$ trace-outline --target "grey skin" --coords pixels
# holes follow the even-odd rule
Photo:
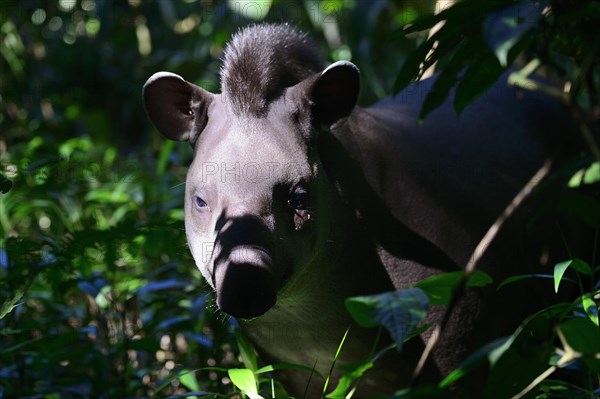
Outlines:
[[[226,48],[221,78],[222,94],[212,94],[172,73],[162,72],[153,75],[144,86],[144,103],[151,121],[166,138],[191,142],[195,153],[186,178],[185,226],[188,243],[198,268],[216,293],[216,303],[223,312],[235,316],[266,361],[303,364],[326,376],[342,336],[350,325],[350,332],[340,358],[340,364],[368,359],[377,331],[358,328],[344,309],[344,298],[409,287],[422,278],[464,266],[479,240],[516,193],[560,145],[559,136],[568,130],[561,108],[542,97],[506,86],[504,78],[457,117],[449,100],[419,125],[416,116],[433,79],[415,84],[396,96],[369,108],[355,106],[359,89],[359,71],[351,62],[337,62],[326,68],[317,51],[304,35],[286,25],[257,25],[238,31]],[[543,295],[521,286],[492,295],[486,290],[469,290],[459,303],[424,378],[433,380],[453,369],[464,356],[479,345],[511,331],[528,310],[520,301]],[[536,210],[536,201],[531,201],[511,220],[479,266],[499,282],[504,276],[539,271],[543,234],[529,231],[524,219]],[[401,353],[390,352],[361,380],[356,397],[385,394],[407,384],[428,333],[408,343]],[[290,394],[312,398],[320,394],[323,382],[303,370],[279,373]],[[432,307],[427,322],[433,323],[441,318],[441,308]],[[334,386],[339,375],[336,371],[330,386]]]

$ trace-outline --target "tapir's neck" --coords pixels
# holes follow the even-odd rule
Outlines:
[[[352,296],[365,295],[393,290],[393,286],[378,258],[374,247],[360,231],[357,227],[341,222],[340,229],[344,228],[346,236],[342,238],[336,233],[337,239],[325,247],[319,249],[320,253],[280,290],[276,305],[264,315],[254,320],[240,322],[243,329],[257,345],[258,349],[273,359],[311,367],[315,365],[319,372],[326,375],[330,367],[337,348],[347,328],[352,326],[341,358],[349,362],[368,359],[370,346],[375,342],[376,330],[361,330],[353,322],[344,305],[345,299]]]

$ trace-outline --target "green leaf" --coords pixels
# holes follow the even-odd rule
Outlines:
[[[400,349],[405,339],[418,325],[423,320],[426,315],[429,302],[428,298],[424,291],[418,288],[399,290],[371,296],[364,296],[349,298],[345,301],[346,307],[356,322],[363,327],[373,327],[379,325],[384,326],[388,331]]]
[[[195,374],[195,371],[191,370],[183,369],[178,375],[178,379],[182,385],[191,391],[200,391],[201,389]]]
[[[554,277],[553,275],[543,274],[527,274],[523,275],[517,275],[509,277],[504,280],[498,285],[497,290],[499,290],[503,287],[510,284],[527,279],[536,278],[549,279],[553,279]]]
[[[570,267],[574,268],[578,273],[588,275],[592,275],[592,270],[590,266],[584,261],[578,258],[574,258],[566,261],[561,262],[555,265],[554,272],[554,284],[555,292],[558,292],[559,286],[567,269]]]
[[[585,312],[588,317],[596,326],[600,326],[599,323],[598,308],[595,301],[593,299],[590,294],[582,296],[582,304]]]
[[[368,370],[372,368],[374,364],[371,362],[362,362],[349,365],[345,365],[341,367],[343,374],[341,378],[339,379],[338,384],[334,391],[326,395],[326,398],[333,399],[344,399],[347,395],[351,388],[353,383],[358,379]]]
[[[458,115],[471,103],[494,84],[507,68],[501,66],[497,59],[490,52],[483,51],[484,55],[476,62],[471,64],[462,76],[458,84],[454,100],[454,107]]]
[[[555,338],[554,325],[556,318],[563,314],[565,306],[549,308],[531,317],[522,324],[509,341],[509,347],[500,354],[487,379],[484,389],[483,399],[509,398],[520,392],[532,382],[539,375],[548,368],[549,359],[554,350],[553,342]]]
[[[243,362],[247,369],[249,369],[256,373],[258,366],[257,357],[253,346],[246,337],[241,330],[237,329],[235,331],[236,340],[242,357]]]
[[[447,388],[452,384],[461,379],[471,371],[487,360],[489,364],[493,366],[505,351],[509,348],[513,340],[509,337],[504,337],[491,342],[482,347],[470,355],[461,363],[459,367],[450,373],[440,382],[439,387],[443,389]]]
[[[345,331],[344,335],[341,340],[336,351],[333,361],[331,364],[329,372],[326,379],[323,387],[322,396],[325,395],[326,390],[327,392],[328,385],[331,379],[335,365],[339,357],[342,348],[348,335],[350,328],[349,326]]]
[[[233,384],[251,399],[264,399],[258,394],[257,385],[257,381],[254,374],[252,370],[246,369],[229,369],[228,374]]]
[[[19,302],[24,295],[25,289],[18,289],[10,299],[5,300],[0,308],[0,320],[10,313],[17,307],[21,304]]]
[[[443,104],[448,97],[458,78],[458,70],[457,70],[448,66],[442,70],[435,81],[431,90],[427,95],[422,105],[419,117],[419,121],[422,122],[428,114]]]
[[[587,318],[581,317],[575,317],[568,319],[561,324],[560,328],[568,344],[576,351],[586,354],[593,354],[600,353],[600,329]]]
[[[600,162],[593,162],[589,167],[578,170],[569,180],[568,185],[571,188],[575,188],[579,187],[583,185],[587,185],[596,183],[600,181]]]
[[[565,321],[561,324],[560,329],[565,339],[570,347],[583,355],[582,359],[586,365],[596,372],[600,374],[600,328],[587,318],[581,317],[575,317]]]
[[[462,278],[464,271],[456,271],[454,272],[442,273],[422,280],[415,284],[415,287],[422,289],[427,295],[431,303],[444,305],[449,303],[455,288],[459,283]],[[474,287],[482,287],[492,283],[492,278],[486,273],[482,271],[476,270],[470,274],[467,282],[467,286]]]

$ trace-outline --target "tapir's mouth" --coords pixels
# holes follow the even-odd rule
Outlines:
[[[221,310],[234,317],[245,319],[260,317],[275,305],[277,288],[280,284],[281,277],[277,278],[272,268],[272,258],[266,250],[260,248],[243,246],[231,251],[226,260],[215,264],[215,286],[217,297],[217,304]]]

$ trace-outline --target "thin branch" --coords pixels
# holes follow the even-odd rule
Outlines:
[[[460,282],[454,290],[451,301],[446,309],[441,322],[436,325],[428,341],[414,372],[411,386],[415,386],[419,379],[426,363],[429,358],[449,320],[451,315],[464,291],[469,277],[475,269],[493,241],[506,222],[513,214],[523,202],[543,180],[551,170],[552,160],[547,160],[544,164],[514,198],[511,202],[488,230],[475,249],[464,270]]]
[[[561,90],[549,85],[547,85],[532,79],[529,76],[540,66],[541,62],[539,59],[532,59],[526,66],[519,70],[511,73],[506,81],[510,85],[533,91],[537,91],[564,101],[568,100],[568,94]]]
[[[555,366],[551,366],[541,374],[537,377],[525,388],[517,394],[516,395],[511,398],[513,399],[519,399],[523,397],[540,383],[552,374],[558,368]]]

